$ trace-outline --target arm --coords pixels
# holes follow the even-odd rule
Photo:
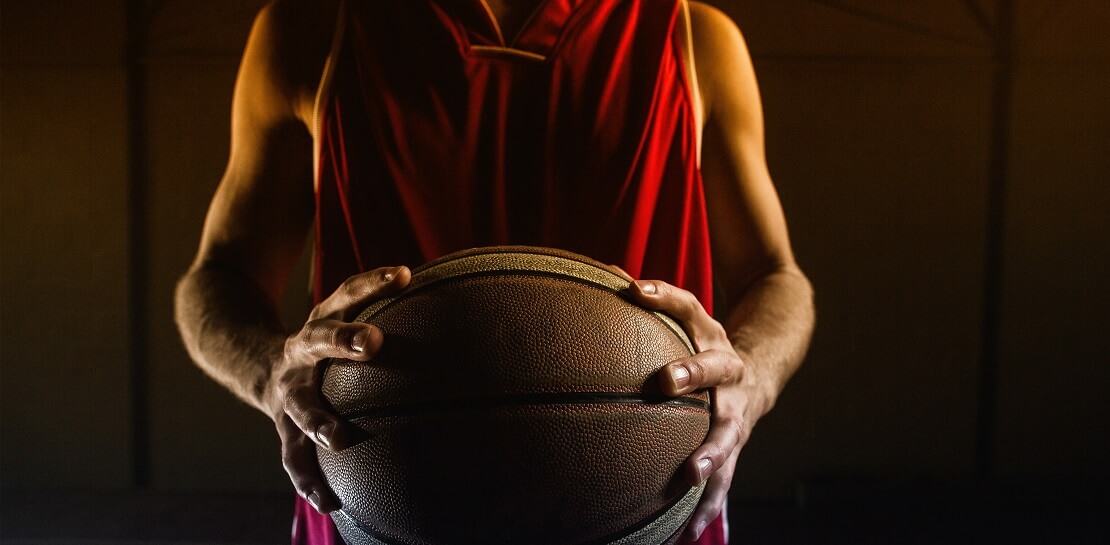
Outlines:
[[[273,368],[281,358],[286,332],[276,312],[311,220],[311,139],[296,116],[294,91],[277,78],[278,23],[271,5],[255,21],[240,68],[233,97],[230,160],[208,210],[196,259],[178,285],[176,296],[176,320],[190,355],[204,371],[252,406],[266,411],[266,395]]]
[[[739,30],[723,13],[697,2],[690,3],[691,40],[696,66],[702,142],[702,175],[705,184],[716,282],[724,288],[724,300],[718,303],[728,311],[723,324],[711,318],[692,294],[660,281],[639,280],[634,295],[643,305],[666,311],[682,321],[698,349],[697,355],[670,363],[659,374],[664,391],[674,396],[703,388],[715,388],[713,420],[705,443],[690,456],[686,469],[689,484],[707,483],[704,496],[689,525],[688,538],[696,539],[707,524],[719,515],[731,484],[737,458],[757,421],[771,409],[786,383],[800,365],[808,345],[814,322],[811,284],[795,263],[782,210],[765,161],[761,104],[749,54]]]
[[[285,66],[282,42],[292,39],[285,19],[290,17],[291,3],[268,5],[257,17],[242,60],[233,95],[229,162],[208,210],[196,259],[177,287],[176,316],[187,349],[203,370],[255,408],[264,409],[266,392],[274,362],[280,359],[285,332],[276,311],[312,220],[312,143],[300,108],[307,90],[295,82],[292,68]]]
[[[232,109],[231,150],[228,165],[208,211],[196,259],[176,288],[175,317],[186,347],[198,366],[232,392],[273,419],[282,441],[283,463],[299,493],[324,512],[338,507],[338,501],[319,475],[314,443],[337,450],[348,445],[346,426],[324,408],[316,387],[316,365],[329,356],[366,361],[380,348],[381,332],[368,325],[347,323],[354,308],[407,282],[407,269],[381,269],[349,279],[340,290],[315,308],[307,324],[291,332],[281,323],[276,310],[303,245],[313,214],[311,118],[315,87],[326,56],[335,19],[335,9],[321,9],[320,3],[279,0],[268,5],[258,16],[249,38],[235,87]]]
[[[722,308],[729,310],[724,323],[729,339],[747,364],[749,373],[765,374],[768,400],[771,405],[801,363],[807,349],[814,324],[813,294],[811,285],[794,260],[783,212],[766,163],[762,106],[750,56],[739,29],[724,14],[704,4],[691,3],[694,44],[699,70],[699,82],[705,115],[702,174],[706,185],[716,280],[724,289]]]

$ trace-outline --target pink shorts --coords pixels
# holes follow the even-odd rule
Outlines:
[[[320,514],[304,499],[297,497],[295,511],[292,536],[292,545],[346,545],[329,516]],[[728,503],[722,511],[722,514],[709,524],[697,541],[679,541],[680,545],[724,545],[728,544],[726,513]]]

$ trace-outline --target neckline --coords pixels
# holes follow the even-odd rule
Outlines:
[[[580,8],[590,0],[540,0],[511,39],[506,41],[499,23],[486,0],[431,0],[455,29],[454,34],[458,40],[461,53],[465,56],[473,56],[544,61],[557,49],[565,34],[582,12]]]
[[[487,0],[478,0],[486,15],[489,23],[494,31],[498,39],[500,47],[515,49],[521,38],[530,28],[536,20],[538,15],[546,9],[552,0],[539,0],[531,11],[516,30],[511,40],[506,40],[501,23]]]

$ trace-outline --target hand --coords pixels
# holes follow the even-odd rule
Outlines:
[[[350,446],[356,431],[328,410],[320,393],[320,363],[330,358],[344,358],[357,361],[369,361],[381,348],[384,336],[379,329],[368,324],[350,322],[369,302],[394,294],[408,284],[412,273],[404,267],[378,269],[349,278],[332,295],[314,307],[304,327],[286,339],[282,359],[273,370],[267,389],[266,403],[281,440],[283,465],[298,493],[323,514],[338,509],[342,504],[321,476],[314,444],[337,452]]]
[[[730,488],[738,455],[746,442],[757,419],[771,409],[770,382],[762,380],[751,366],[747,366],[731,343],[722,325],[711,317],[692,293],[661,281],[640,280],[634,282],[629,291],[635,301],[647,308],[663,312],[676,319],[685,329],[695,348],[695,355],[668,363],[657,374],[664,394],[675,396],[706,388],[713,388],[713,413],[708,434],[704,443],[691,454],[684,467],[686,480],[691,486],[706,482],[706,488],[687,528],[687,539],[696,540],[708,524],[720,514]]]

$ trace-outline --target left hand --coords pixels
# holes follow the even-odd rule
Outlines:
[[[713,411],[709,431],[704,443],[694,451],[685,463],[685,479],[692,487],[706,481],[705,491],[687,527],[686,538],[696,540],[710,522],[720,515],[732,482],[738,455],[748,439],[756,420],[770,409],[771,397],[765,393],[771,389],[751,365],[747,365],[730,341],[722,324],[711,317],[692,293],[659,280],[638,280],[628,290],[634,301],[647,308],[663,312],[674,318],[684,327],[695,349],[696,354],[669,363],[658,372],[658,379],[664,393],[671,396],[677,396],[701,389],[713,388]]]

